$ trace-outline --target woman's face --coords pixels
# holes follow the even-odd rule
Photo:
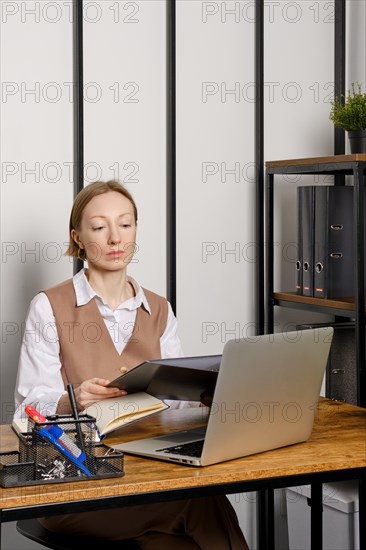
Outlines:
[[[86,206],[82,214],[81,225],[78,231],[73,230],[71,236],[80,247],[86,251],[89,268],[95,268],[110,271],[117,271],[125,268],[132,259],[136,245],[136,224],[133,207],[130,201],[119,192],[111,191],[94,197]]]

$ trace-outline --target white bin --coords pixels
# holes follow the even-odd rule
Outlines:
[[[344,482],[337,482],[323,485],[323,550],[359,550],[359,535],[358,524],[359,518],[358,495],[358,483],[354,480]],[[286,489],[288,525],[289,533],[289,550],[310,550],[310,504],[311,490],[310,485],[294,487]]]

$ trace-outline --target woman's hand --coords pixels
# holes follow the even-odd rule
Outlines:
[[[114,387],[106,387],[110,382],[110,380],[99,378],[92,378],[81,383],[75,390],[75,395],[78,407],[81,412],[84,409],[95,402],[114,397],[119,397],[127,394],[127,392]]]

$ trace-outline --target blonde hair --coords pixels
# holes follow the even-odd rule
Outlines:
[[[99,181],[89,184],[80,191],[76,197],[73,204],[70,216],[69,227],[69,245],[65,254],[74,257],[84,260],[86,259],[85,250],[81,249],[71,236],[73,230],[78,231],[80,228],[83,212],[88,203],[96,196],[109,192],[118,192],[130,201],[133,207],[135,219],[137,223],[137,207],[131,194],[122,184],[115,180],[110,180],[108,181]]]

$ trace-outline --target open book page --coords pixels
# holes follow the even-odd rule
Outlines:
[[[102,437],[115,430],[125,425],[155,413],[169,408],[168,404],[157,398],[144,392],[137,392],[139,393],[129,394],[116,398],[106,399],[93,404],[86,408],[83,412],[95,418],[100,437]]]

